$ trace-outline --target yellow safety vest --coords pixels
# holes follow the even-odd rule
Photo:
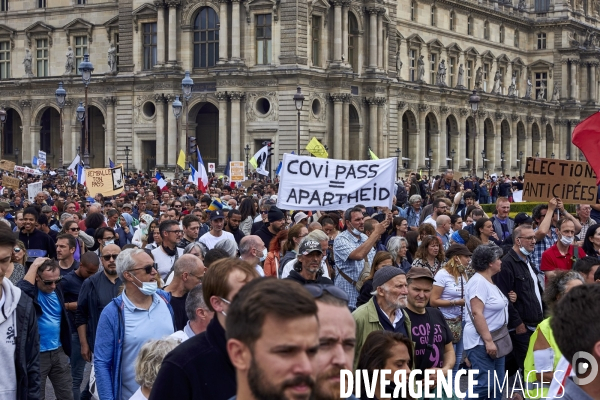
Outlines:
[[[553,367],[555,371],[562,354],[557,345],[554,338],[550,324],[550,318],[545,318],[538,326],[536,330],[532,335],[530,339],[528,350],[524,363],[524,384],[528,399],[535,399],[546,398],[550,386],[550,382],[543,382],[546,384],[542,385],[537,379],[536,372],[541,372],[535,370],[534,357],[533,353],[534,345],[537,339],[539,330],[543,334],[550,346],[554,351],[554,360]]]

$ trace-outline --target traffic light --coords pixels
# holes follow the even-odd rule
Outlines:
[[[196,137],[189,137],[188,140],[188,149],[189,154],[194,154],[196,150],[196,145],[197,145],[196,141]]]

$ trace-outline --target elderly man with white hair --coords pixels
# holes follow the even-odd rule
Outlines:
[[[139,389],[135,377],[134,362],[143,344],[150,339],[158,339],[173,333],[175,324],[173,311],[170,304],[171,294],[158,289],[157,282],[158,276],[153,259],[142,249],[128,249],[120,253],[116,260],[117,273],[124,284],[123,293],[112,300],[102,311],[98,325],[95,343],[94,363],[98,393],[100,399],[128,399]]]
[[[245,261],[252,265],[254,265],[260,276],[264,276],[264,271],[259,263],[264,262],[267,254],[267,250],[262,240],[259,236],[255,235],[244,236],[240,242],[239,248],[240,254],[240,258]]]
[[[188,322],[183,329],[173,333],[170,337],[174,338],[183,342],[192,337],[206,331],[207,326],[214,316],[214,312],[209,310],[203,297],[202,284],[200,284],[192,289],[187,296],[185,304],[185,310],[188,318]]]

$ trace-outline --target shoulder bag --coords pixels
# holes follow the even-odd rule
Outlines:
[[[462,337],[463,329],[462,324],[463,306],[460,306],[460,315],[454,318],[447,318],[445,319],[449,328],[452,333],[453,337],[452,343],[455,344],[459,343]],[[461,298],[464,299],[464,284],[462,272],[460,276],[461,290]]]

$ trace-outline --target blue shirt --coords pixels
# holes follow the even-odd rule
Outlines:
[[[139,308],[130,301],[124,291],[122,295],[124,306],[123,312],[125,324],[125,339],[123,344],[123,348],[121,370],[122,377],[121,400],[127,400],[136,392],[139,387],[135,380],[135,360],[143,344],[151,339],[159,339],[174,333],[173,320],[172,316],[166,304],[158,294],[153,294],[153,301],[148,310]]]
[[[58,349],[61,345],[60,338],[60,330],[62,306],[55,292],[48,294],[39,290],[37,298],[39,304],[42,310],[42,314],[38,319],[38,324],[40,339],[40,352],[44,352]]]

